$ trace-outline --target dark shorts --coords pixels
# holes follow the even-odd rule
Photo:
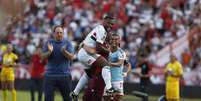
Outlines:
[[[54,94],[57,87],[58,89],[61,94],[63,98],[63,101],[71,101],[71,97],[69,96],[71,91],[72,82],[71,77],[71,75],[67,75],[69,76],[45,76],[44,79],[44,87],[45,101],[54,101]]]

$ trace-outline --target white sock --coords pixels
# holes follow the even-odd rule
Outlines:
[[[110,89],[112,87],[111,82],[111,76],[110,67],[108,66],[104,66],[102,69],[102,76],[106,85],[106,89]]]
[[[89,78],[85,72],[80,79],[77,85],[76,86],[76,87],[73,92],[77,95],[79,94],[79,93],[86,84],[87,82],[88,84]]]

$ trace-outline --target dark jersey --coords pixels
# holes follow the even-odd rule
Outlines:
[[[150,70],[149,63],[145,61],[146,62],[142,62],[139,66],[141,67],[141,74],[144,75],[148,75]],[[143,78],[147,78],[148,79],[150,77],[140,77]]]

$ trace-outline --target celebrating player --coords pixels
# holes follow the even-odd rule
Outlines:
[[[86,101],[102,101],[103,94],[105,86],[104,80],[103,79],[101,75],[101,71],[102,69],[98,67],[94,68],[86,70],[86,73],[91,77],[89,81],[88,85],[84,92],[83,99],[81,100]],[[109,48],[108,45],[109,47],[109,43],[110,37],[106,37],[106,40],[102,46],[106,48]],[[99,54],[105,58],[108,59],[108,57],[109,53],[104,53],[99,51],[98,54]]]
[[[166,97],[167,101],[180,101],[179,92],[179,85],[180,77],[182,76],[183,72],[182,66],[177,60],[175,56],[171,54],[170,59],[170,64],[169,62],[165,70],[166,84]]]
[[[78,60],[83,63],[86,67],[85,69],[97,68],[96,67],[102,68],[102,76],[104,81],[106,85],[106,92],[111,93],[115,92],[116,91],[113,87],[112,89],[111,81],[111,77],[110,68],[108,61],[105,58],[98,54],[97,55],[97,51],[103,52],[104,53],[108,53],[110,52],[109,49],[104,48],[102,45],[105,41],[105,40],[108,35],[108,31],[109,33],[111,29],[113,24],[114,24],[114,18],[110,16],[106,16],[103,21],[103,25],[99,25],[94,28],[87,36],[84,40],[83,42],[83,46],[79,51],[77,57],[78,55]],[[89,79],[89,75],[88,75],[85,73],[81,78],[78,83],[75,89],[71,94],[72,98],[75,100],[77,100],[77,96],[82,88],[87,83]]]
[[[113,99],[113,101],[122,101],[122,98],[124,94],[123,91],[123,76],[126,76],[128,72],[129,72],[131,68],[130,65],[125,66],[127,67],[127,71],[123,73],[124,63],[126,59],[126,53],[119,47],[120,43],[120,36],[116,34],[113,34],[111,40],[111,53],[109,55],[109,59],[111,68],[109,69],[111,69],[111,73],[112,85],[114,88],[115,89],[119,90],[119,93],[114,94],[114,97],[113,94],[111,95],[108,95],[105,91],[104,94],[104,100],[107,101],[111,101],[112,99],[110,98],[114,98]],[[127,62],[126,64],[128,64]]]
[[[12,101],[16,101],[16,91],[14,85],[15,75],[14,77],[14,72],[13,68],[17,66],[17,63],[18,57],[15,53],[11,52],[13,51],[13,46],[10,44],[8,44],[6,53],[3,56],[3,65],[1,73],[2,88],[3,92],[3,101],[7,101],[7,90],[11,91],[12,93]]]

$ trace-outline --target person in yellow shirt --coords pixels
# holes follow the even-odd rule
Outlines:
[[[1,78],[2,85],[3,95],[3,101],[7,101],[7,90],[12,92],[12,101],[16,101],[16,91],[14,87],[14,78],[15,80],[14,74],[14,70],[13,68],[17,66],[17,64],[18,56],[12,52],[13,50],[13,46],[10,44],[8,44],[7,47],[7,49],[4,55],[3,56],[3,61],[2,65]]]
[[[180,101],[180,93],[179,86],[180,78],[182,77],[183,73],[182,65],[179,62],[173,54],[172,53],[170,57],[170,61],[167,65],[165,69],[166,86],[166,100],[169,101]]]

